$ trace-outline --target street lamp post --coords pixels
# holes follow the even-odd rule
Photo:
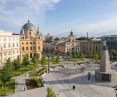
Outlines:
[[[49,63],[50,53],[47,54],[48,60],[48,74],[49,72]]]
[[[117,97],[117,85],[113,87],[116,94],[116,97]]]

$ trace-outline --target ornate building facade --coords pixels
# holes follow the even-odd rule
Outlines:
[[[9,57],[11,61],[12,61],[17,58],[18,55],[20,55],[20,47],[19,42],[20,44],[19,35],[15,35],[15,33],[13,36],[12,32],[0,30],[0,66],[2,64],[3,65]]]
[[[27,23],[23,26],[22,27],[20,34],[20,58],[23,59],[23,58],[26,53],[30,56],[28,57],[31,58],[35,56],[37,52],[39,55],[40,53],[40,58],[42,56],[42,52],[43,48],[42,43],[43,42],[42,39],[42,35],[39,31],[39,26],[36,33],[36,31],[35,26],[31,23],[30,22],[28,19],[28,23]]]
[[[53,53],[63,55],[65,56],[67,51],[69,50],[71,52],[71,56],[72,55],[74,51],[75,53],[76,49],[79,53],[80,51],[80,41],[75,39],[75,36],[74,36],[72,31],[71,31],[69,36],[68,37],[68,41],[65,41],[61,43],[57,42],[52,43],[51,50]]]

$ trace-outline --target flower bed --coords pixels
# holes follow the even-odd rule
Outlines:
[[[46,72],[47,72],[48,68],[46,68],[37,73],[37,76],[39,76]]]
[[[35,82],[38,87],[41,87],[41,83],[39,79],[37,78],[35,78]]]

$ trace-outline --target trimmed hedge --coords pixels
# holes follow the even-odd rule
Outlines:
[[[38,73],[37,72],[37,76],[40,76],[41,75],[49,69],[47,68],[43,70]]]
[[[52,68],[56,68],[58,66],[61,67],[65,65],[56,65],[56,66],[52,66]]]
[[[37,78],[35,78],[35,82],[38,87],[41,87],[41,83],[39,79]]]

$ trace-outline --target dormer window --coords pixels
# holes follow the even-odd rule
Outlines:
[[[31,35],[31,32],[29,32],[29,35]]]

